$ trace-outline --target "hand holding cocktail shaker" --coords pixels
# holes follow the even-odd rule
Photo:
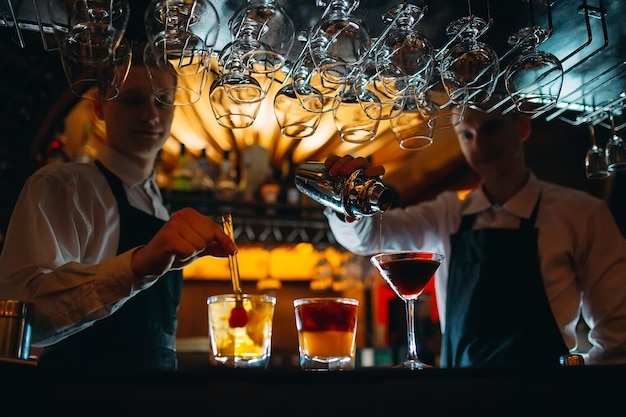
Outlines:
[[[325,167],[323,162],[307,162],[296,168],[295,183],[298,190],[316,201],[338,212],[353,218],[358,218],[364,216],[370,216],[386,210],[391,207],[393,196],[392,190],[384,185],[379,179],[366,176],[363,169],[358,170],[347,176],[331,176]]]

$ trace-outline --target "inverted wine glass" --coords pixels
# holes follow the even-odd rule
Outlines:
[[[538,26],[523,28],[509,38],[508,43],[512,45],[518,45],[523,52],[507,66],[505,73],[505,84],[506,90],[520,112],[531,114],[549,110],[555,107],[559,98],[563,82],[563,69],[560,61],[554,54],[536,49],[549,37],[549,31]]]
[[[406,359],[400,364],[394,367],[415,370],[433,367],[419,360],[414,328],[415,318],[415,302],[422,293],[438,268],[444,257],[441,253],[430,252],[401,251],[381,253],[370,258],[371,263],[376,267],[384,279],[398,297],[404,301],[406,309],[407,335],[408,342]]]
[[[144,12],[144,26],[149,46],[144,49],[144,59],[147,64],[146,69],[151,79],[152,87],[159,101],[167,105],[190,105],[200,100],[207,81],[212,52],[218,35],[220,22],[218,12],[209,0],[200,0],[191,2],[183,0],[152,0]],[[168,72],[177,78],[178,82],[173,88],[170,84],[160,85],[153,73],[155,69]]]
[[[345,84],[354,66],[359,64],[366,55],[372,39],[364,23],[351,13],[360,5],[360,0],[331,0],[327,2],[319,1],[315,4],[327,6],[323,16],[309,32],[309,38],[308,47],[314,63],[321,77],[327,82],[333,85]]]
[[[357,95],[357,91],[352,83],[340,95],[341,104],[337,108],[333,110],[333,120],[343,142],[352,143],[364,143],[375,139],[379,126],[379,120],[375,117],[371,117],[365,112]],[[360,94],[367,95],[368,98],[361,97],[361,101],[375,102],[378,98],[367,90],[363,90]]]
[[[607,165],[607,161],[604,150],[600,147],[597,144],[595,136],[595,129],[594,125],[590,123],[589,126],[589,133],[591,144],[585,156],[585,167],[586,177],[591,180],[602,179],[607,178],[610,174]]]
[[[427,37],[419,33],[415,28],[423,18],[427,6],[420,7],[406,2],[391,9],[383,15],[384,24],[391,25],[391,29],[383,39],[382,44],[375,53],[375,58],[377,74],[390,94],[397,96],[403,94],[410,86],[415,90],[421,92],[429,82],[434,68],[434,49]]]
[[[368,58],[362,63],[362,67],[354,82],[356,92],[356,96],[363,110],[368,117],[375,120],[389,120],[398,116],[402,111],[405,99],[404,90],[397,94],[390,92],[389,84],[377,71],[375,60]],[[390,77],[388,73],[386,77]]]
[[[460,38],[449,47],[445,49],[443,58],[439,65],[442,82],[451,100],[455,103],[461,105],[481,104],[487,102],[492,95],[497,84],[500,69],[498,56],[491,46],[477,40],[490,26],[489,22],[475,16],[468,16],[452,22],[446,29],[446,34]]]
[[[253,124],[258,114],[261,104],[261,100],[247,100],[248,96],[256,97],[256,93],[261,90],[260,86],[255,79],[244,74],[229,73],[216,77],[213,81],[209,90],[209,100],[211,108],[217,121],[221,126],[232,129],[248,127]],[[230,95],[228,87],[234,84],[239,86],[235,89],[230,89]],[[236,92],[238,100],[233,100],[232,92]]]
[[[434,129],[429,123],[432,117],[436,116],[437,112],[436,106],[429,101],[425,93],[418,94],[414,91],[408,95],[403,109],[399,116],[390,120],[391,129],[401,149],[414,151],[424,149],[432,144],[433,140]]]
[[[626,142],[624,142],[623,138],[616,133],[614,115],[611,113],[609,117],[611,122],[611,136],[607,142],[605,149],[605,153],[607,164],[608,171],[622,171],[626,170]]]
[[[281,87],[276,94],[274,98],[274,111],[277,122],[283,135],[295,139],[300,139],[311,136],[315,133],[319,125],[322,115],[320,111],[310,111],[303,107],[297,95],[294,87],[294,83],[289,82]],[[322,108],[322,103],[321,93],[311,90],[307,102],[309,107],[313,107]]]

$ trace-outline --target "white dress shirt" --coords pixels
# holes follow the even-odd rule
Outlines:
[[[486,228],[519,228],[520,218],[529,218],[540,195],[541,200],[535,225],[538,229],[538,256],[547,296],[566,345],[573,350],[577,345],[575,328],[582,310],[582,316],[590,328],[589,341],[592,346],[586,359],[589,364],[626,363],[626,241],[621,235],[605,202],[584,192],[540,181],[532,174],[526,186],[502,206],[493,206],[480,188],[470,193],[464,200],[460,200],[455,192],[443,192],[436,199],[402,209],[390,209],[382,215],[382,229],[379,216],[367,217],[353,223],[345,223],[326,210],[330,226],[337,241],[351,252],[362,255],[371,255],[384,250],[423,250],[440,252],[446,256],[435,276],[435,289],[442,332],[445,332],[446,293],[450,250],[450,236],[458,231],[462,215],[478,213],[473,229]]]
[[[112,313],[137,292],[150,286],[155,280],[146,281],[135,277],[131,269],[131,256],[136,247],[122,254],[117,254],[120,221],[115,198],[105,178],[94,163],[70,162],[43,166],[28,179],[16,203],[8,228],[3,250],[0,256],[0,298],[9,298],[32,302],[36,305],[32,333],[32,343],[36,346],[45,346],[58,341],[92,324],[96,320]],[[110,147],[105,146],[99,151],[98,159],[122,181],[130,204],[143,211],[164,220],[170,218],[154,180],[154,172],[146,172]]]

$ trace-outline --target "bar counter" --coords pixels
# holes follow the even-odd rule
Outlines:
[[[137,415],[146,416],[263,416],[267,415],[330,416],[346,416],[373,415],[384,417],[395,415],[436,416],[490,415],[505,416],[622,416],[626,411],[626,366],[586,366],[543,369],[430,369],[415,371],[387,368],[362,368],[351,371],[326,373],[287,368],[251,369],[232,369],[200,366],[192,370],[164,372],[93,372],[74,370],[56,371],[39,369],[35,366],[2,361],[0,365],[2,410],[15,410],[22,416],[40,415],[89,416]]]

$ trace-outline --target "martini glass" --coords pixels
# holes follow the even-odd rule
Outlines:
[[[403,252],[393,252],[381,253],[370,258],[371,263],[376,267],[387,283],[400,299],[404,301],[406,309],[408,349],[404,362],[394,367],[416,370],[432,367],[419,360],[414,330],[415,314],[414,307],[415,301],[421,294],[444,258],[442,254],[430,252],[415,252],[405,251]]]

